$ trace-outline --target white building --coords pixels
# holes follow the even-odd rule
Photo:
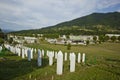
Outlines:
[[[85,45],[87,40],[91,41],[90,42],[90,44],[93,44],[93,37],[95,36],[82,35],[74,36],[76,35],[70,35],[69,37],[72,42],[71,44],[81,44]],[[98,40],[98,36],[96,36],[97,38]]]
[[[119,37],[120,35],[120,34],[107,34],[104,36],[109,36],[111,39],[112,36]]]
[[[28,42],[26,43],[36,43],[34,42],[38,39],[34,37],[24,37],[24,40]]]

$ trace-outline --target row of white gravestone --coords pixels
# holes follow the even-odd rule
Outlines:
[[[67,53],[65,53],[65,57],[63,55],[62,51],[57,52],[59,53],[52,51],[47,51],[47,55],[49,59],[49,65],[52,66],[54,57],[54,55],[56,60],[57,58],[57,70],[56,71],[58,75],[62,75],[63,71],[63,56],[64,58],[64,60],[67,61]],[[70,53],[69,57],[70,63],[70,72],[75,72],[75,69],[76,57],[75,53]],[[38,66],[42,66],[42,55],[43,57],[42,52],[41,50],[38,50]],[[78,61],[77,59],[78,63],[83,62],[84,64],[85,60],[85,53],[83,53],[82,58],[80,53],[78,53],[78,54]]]
[[[57,57],[57,70],[56,71],[58,75],[62,75],[63,71],[63,53],[60,51],[59,50]],[[75,53],[70,53],[69,57],[70,61],[70,72],[75,72],[75,69],[76,57]],[[84,64],[85,60],[85,53],[83,53],[82,57],[82,61]],[[78,62],[79,64],[81,60],[81,56],[79,52],[78,57]],[[65,62],[67,59],[67,53],[65,53]]]
[[[63,71],[63,56],[64,58],[64,60],[67,61],[67,55],[69,54],[65,53],[64,55],[66,55],[64,57],[62,52],[62,51],[57,52],[59,53],[52,51],[47,51],[47,55],[49,59],[49,65],[52,66],[53,64],[53,62],[54,56],[56,60],[57,58],[57,67],[56,71],[58,75],[62,75]],[[25,58],[25,54],[27,58],[28,56],[28,61],[32,61],[30,60],[33,59],[33,48],[22,48],[22,51],[21,48],[17,47],[12,47],[14,46],[7,45],[6,47],[9,49],[11,49],[9,50],[15,53],[15,51],[18,55],[19,57],[20,55],[20,51],[22,55],[22,58]],[[76,57],[75,53],[70,53],[69,57],[70,63],[70,72],[74,72],[75,70]],[[38,66],[42,66],[42,58],[44,55],[44,50],[42,50],[38,49],[38,56],[37,60],[38,62]],[[78,53],[77,61],[78,63],[83,62],[84,64],[85,60],[85,53],[83,53],[82,57],[80,53]],[[37,52],[35,49],[34,52]]]
[[[7,44],[4,45],[4,46],[13,53],[17,54],[18,56],[22,56],[23,60],[25,57],[28,57],[28,61],[31,61],[29,60],[33,59],[33,48],[30,48],[22,46],[21,47],[15,46],[16,47],[12,46],[11,46]],[[29,56],[27,55],[30,54]],[[28,52],[29,52],[29,53],[28,54]]]

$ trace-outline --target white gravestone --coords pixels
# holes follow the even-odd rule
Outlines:
[[[28,49],[27,53],[28,57],[28,61],[31,61],[31,49]]]
[[[52,66],[53,62],[53,58],[54,56],[53,52],[49,52],[48,56],[49,58],[49,65]]]
[[[65,53],[65,61],[67,61],[67,53]]]
[[[38,66],[42,66],[42,54],[39,48],[38,53]]]
[[[22,49],[22,58],[24,59],[25,58],[24,53],[24,49]]]
[[[31,50],[31,59],[33,59],[33,47]]]
[[[74,53],[71,53],[70,58],[70,72],[75,72],[75,62],[76,58],[74,57],[76,57]]]
[[[48,56],[49,52],[47,49],[46,56]]]
[[[2,46],[0,46],[0,53],[2,50]]]
[[[62,75],[63,71],[63,54],[60,50],[57,55],[57,71],[56,69],[57,75]]]
[[[85,60],[85,53],[83,53],[82,57],[82,61],[84,64]]]
[[[21,53],[21,49],[19,48],[17,49],[18,53],[18,55],[19,57]]]
[[[56,52],[52,51],[54,57],[54,53]]]
[[[57,59],[57,52],[55,52],[55,59]]]
[[[78,53],[78,63],[82,62],[81,61],[81,55],[82,54]]]
[[[19,55],[20,52],[20,48],[18,46],[17,51],[19,57],[20,53]]]

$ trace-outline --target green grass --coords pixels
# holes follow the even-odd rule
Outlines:
[[[71,50],[67,50],[67,46],[61,45],[54,45],[45,43],[46,44],[31,44],[25,45],[30,47],[37,48],[47,50],[53,50],[57,51],[61,50],[64,52],[75,52],[77,56],[77,52],[84,53],[82,52],[86,53],[86,63],[84,64],[81,63],[81,64],[76,63],[76,71],[72,73],[70,73],[69,68],[69,59],[68,61],[64,61],[64,66],[63,75],[59,76],[60,75],[56,75],[56,61],[54,58],[54,64],[51,66],[48,65],[48,58],[46,57],[43,58],[43,66],[41,67],[37,67],[37,60],[36,58],[37,54],[33,54],[35,55],[34,59],[30,62],[27,61],[27,58],[23,59],[22,58],[15,55],[6,50],[3,50],[0,54],[0,80],[52,80],[53,77],[53,80],[120,80],[120,43],[105,43],[92,45],[84,46],[73,46],[72,45]]]

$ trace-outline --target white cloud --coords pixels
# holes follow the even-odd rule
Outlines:
[[[47,26],[54,25],[61,22],[73,19],[79,17],[84,16],[97,11],[97,9],[102,9],[107,8],[109,7],[120,3],[120,0],[10,0],[1,0],[0,3],[0,20],[7,23],[8,24],[10,23],[17,26],[17,25],[22,26],[28,26],[28,28],[39,28]]]
[[[119,4],[120,4],[120,0],[99,0],[99,4],[96,6],[100,9],[105,8],[107,8],[114,5]]]

